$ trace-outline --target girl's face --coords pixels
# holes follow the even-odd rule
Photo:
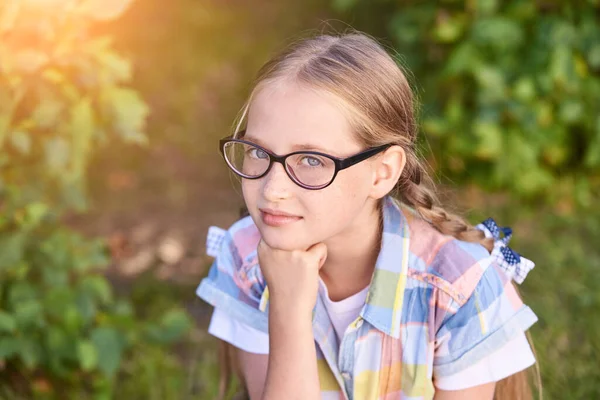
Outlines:
[[[375,178],[374,168],[370,159],[339,172],[331,185],[321,190],[307,190],[294,183],[289,177],[280,163],[274,163],[268,175],[256,180],[242,179],[243,195],[250,214],[266,243],[272,247],[285,250],[306,249],[316,243],[322,242],[353,229],[361,222],[359,216],[369,214],[368,208],[373,208],[372,193],[372,184]],[[320,92],[291,83],[268,84],[256,94],[249,108],[247,129],[244,139],[260,145],[278,155],[283,155],[300,150],[313,150],[343,158],[356,154],[364,149],[354,137],[345,116],[331,98]]]

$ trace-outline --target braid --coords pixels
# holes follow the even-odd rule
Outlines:
[[[414,207],[421,217],[428,221],[442,233],[453,236],[460,240],[471,242],[480,243],[490,252],[493,248],[493,244],[491,239],[485,238],[484,233],[480,230],[475,228],[459,216],[448,212],[440,206],[439,201],[430,187],[433,187],[433,182],[422,166],[417,160],[415,155],[407,153],[407,162],[405,170],[400,179],[398,187],[402,200],[410,206]]]

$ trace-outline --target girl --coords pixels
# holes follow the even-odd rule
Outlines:
[[[537,320],[533,312],[521,301],[510,280],[522,281],[532,264],[505,246],[511,234],[506,228],[504,239],[492,219],[475,228],[440,207],[425,170],[415,154],[417,131],[411,89],[401,70],[381,46],[364,34],[354,33],[337,36],[320,36],[300,41],[267,63],[261,70],[237,126],[236,134],[219,142],[227,165],[242,178],[242,192],[250,216],[239,220],[227,232],[211,227],[207,249],[217,259],[196,293],[215,308],[208,332],[237,347],[237,358],[245,386],[252,400],[267,399],[494,399],[496,383],[536,363],[524,332]],[[509,385],[511,399],[525,398],[529,390],[527,385]]]

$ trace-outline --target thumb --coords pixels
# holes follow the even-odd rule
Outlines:
[[[327,246],[323,243],[318,243],[313,245],[306,251],[310,254],[318,261],[319,270],[322,267],[326,260],[327,256]]]

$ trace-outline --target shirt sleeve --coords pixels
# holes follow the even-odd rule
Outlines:
[[[210,269],[207,277],[202,280],[196,291],[198,296],[233,319],[262,332],[268,333],[268,322],[267,313],[258,309],[266,286],[257,261],[256,252],[256,230],[249,217],[236,223],[227,231],[219,230],[218,237],[213,229],[207,243],[207,249],[210,243],[218,243],[218,249],[213,247],[211,251],[216,257]]]
[[[437,388],[444,390],[460,390],[492,382],[497,382],[515,373],[523,370],[531,366],[535,363],[535,358],[525,334],[520,334],[502,347],[473,365],[468,367],[463,370],[452,375],[436,377],[434,383]]]
[[[212,335],[220,339],[225,341],[238,348],[251,353],[262,354],[269,354],[269,336],[265,333],[239,321],[233,318],[218,308],[216,308],[213,313],[209,327],[208,332]]]
[[[446,307],[446,312],[437,331],[433,367],[434,381],[443,384],[461,386],[468,384],[470,388],[478,384],[476,378],[464,383],[448,383],[450,377],[469,370],[480,362],[488,362],[488,378],[506,377],[523,369],[528,360],[521,360],[508,353],[508,359],[504,358],[499,362],[495,357],[489,358],[517,338],[524,336],[523,333],[538,319],[531,309],[523,303],[511,282],[496,264],[492,263],[485,270],[470,296],[464,303],[460,304],[455,300]]]

